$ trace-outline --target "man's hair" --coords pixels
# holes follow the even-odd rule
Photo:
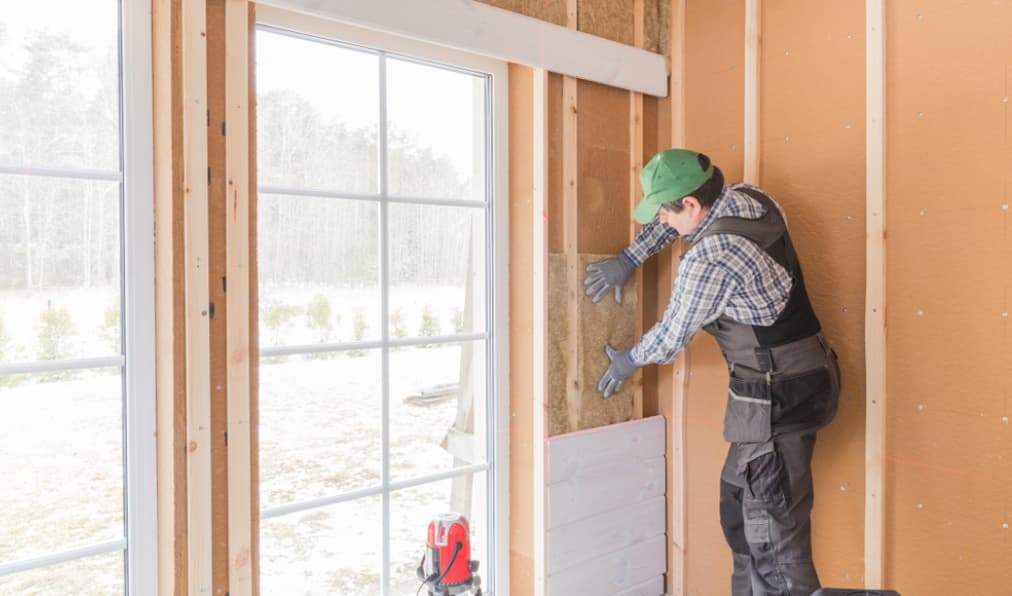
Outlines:
[[[709,180],[704,183],[698,188],[684,196],[692,196],[696,198],[704,208],[708,208],[712,206],[722,193],[724,185],[724,177],[719,167],[714,166],[713,174]],[[663,203],[660,207],[675,213],[680,213],[684,208],[682,201],[683,197],[674,201]],[[709,157],[703,154],[699,154],[698,159],[700,167],[704,171],[710,167],[711,161]]]

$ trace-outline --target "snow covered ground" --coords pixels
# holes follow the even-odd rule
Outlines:
[[[0,563],[123,537],[121,415],[121,379],[116,368],[0,379],[0,504]],[[375,486],[380,481],[382,376],[380,350],[264,359],[260,375],[261,507],[266,508]],[[261,521],[261,579],[264,595],[324,594],[373,596],[379,593],[383,502],[376,496]],[[433,385],[459,382],[461,345],[392,349],[389,360],[390,466],[392,481],[407,480],[450,469],[454,459],[439,445],[458,414],[456,397],[423,405],[405,403],[403,398]],[[391,593],[413,595],[418,585],[414,572],[424,548],[427,524],[436,514],[449,510],[450,480],[395,491],[390,498]],[[115,594],[122,590],[123,554],[111,553],[0,578],[0,594]],[[74,324],[65,341],[70,357],[114,354],[108,337],[103,336],[105,311],[115,302],[115,293],[93,289],[51,299],[55,308],[66,307]],[[5,361],[36,359],[40,314],[46,307],[46,299],[0,295],[0,310],[15,357]],[[419,290],[399,308],[406,337],[420,334],[426,309],[444,334],[455,332],[454,289]],[[261,332],[282,345],[320,342],[319,329],[306,317],[306,308],[321,292],[271,293],[272,300],[293,305],[296,311],[282,326]],[[332,312],[330,341],[353,340],[354,310],[374,308],[369,291],[355,294],[327,293]],[[485,569],[485,474],[475,475],[471,518],[475,557]],[[485,397],[481,366],[476,366],[476,397]],[[484,342],[471,342],[476,362],[483,358]]]

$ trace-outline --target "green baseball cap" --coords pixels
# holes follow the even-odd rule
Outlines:
[[[644,196],[633,211],[633,218],[640,224],[649,223],[656,215],[661,205],[683,198],[699,188],[713,176],[714,170],[712,163],[704,171],[699,162],[699,153],[684,149],[669,149],[656,154],[641,171],[640,178]]]

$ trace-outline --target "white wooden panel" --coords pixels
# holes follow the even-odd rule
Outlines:
[[[548,579],[549,595],[611,596],[638,585],[664,572],[666,563],[665,540],[664,536],[658,536],[647,541],[584,563],[556,574],[550,574]]]
[[[548,483],[553,484],[568,481],[585,469],[596,467],[608,462],[626,462],[650,459],[665,454],[665,423],[662,415],[648,418],[556,436],[549,441]]]
[[[630,504],[640,502],[665,493],[665,458],[661,456],[646,461],[616,462],[594,468],[591,473],[577,475],[565,482],[548,486],[548,527],[553,528]]]
[[[658,575],[645,582],[631,588],[619,592],[614,596],[660,596],[664,594],[664,580],[662,575]]]
[[[666,501],[662,495],[643,502],[630,504],[624,507],[569,524],[551,529],[548,535],[549,570],[553,573],[559,572],[584,562],[633,545],[665,533],[665,521]]]
[[[542,68],[560,74],[661,97],[667,96],[667,73],[664,59],[661,55],[469,0],[371,0],[261,0],[257,5],[268,5],[301,12],[515,63]]]

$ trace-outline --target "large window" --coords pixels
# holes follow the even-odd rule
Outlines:
[[[117,0],[37,0],[9,4],[0,14],[0,480],[0,594],[79,594],[154,593],[154,429],[149,19],[133,5],[122,8]]]
[[[503,343],[497,344],[498,321],[505,313],[498,276],[505,275],[496,207],[498,139],[505,73],[502,64],[432,53],[335,25],[264,8],[257,37],[258,242],[261,350],[259,455],[261,514],[261,583],[264,594],[414,594],[419,585],[415,571],[425,545],[427,524],[437,513],[463,512],[472,524],[472,558],[479,560],[485,593],[494,593],[504,528],[495,527],[505,510],[503,428]]]

